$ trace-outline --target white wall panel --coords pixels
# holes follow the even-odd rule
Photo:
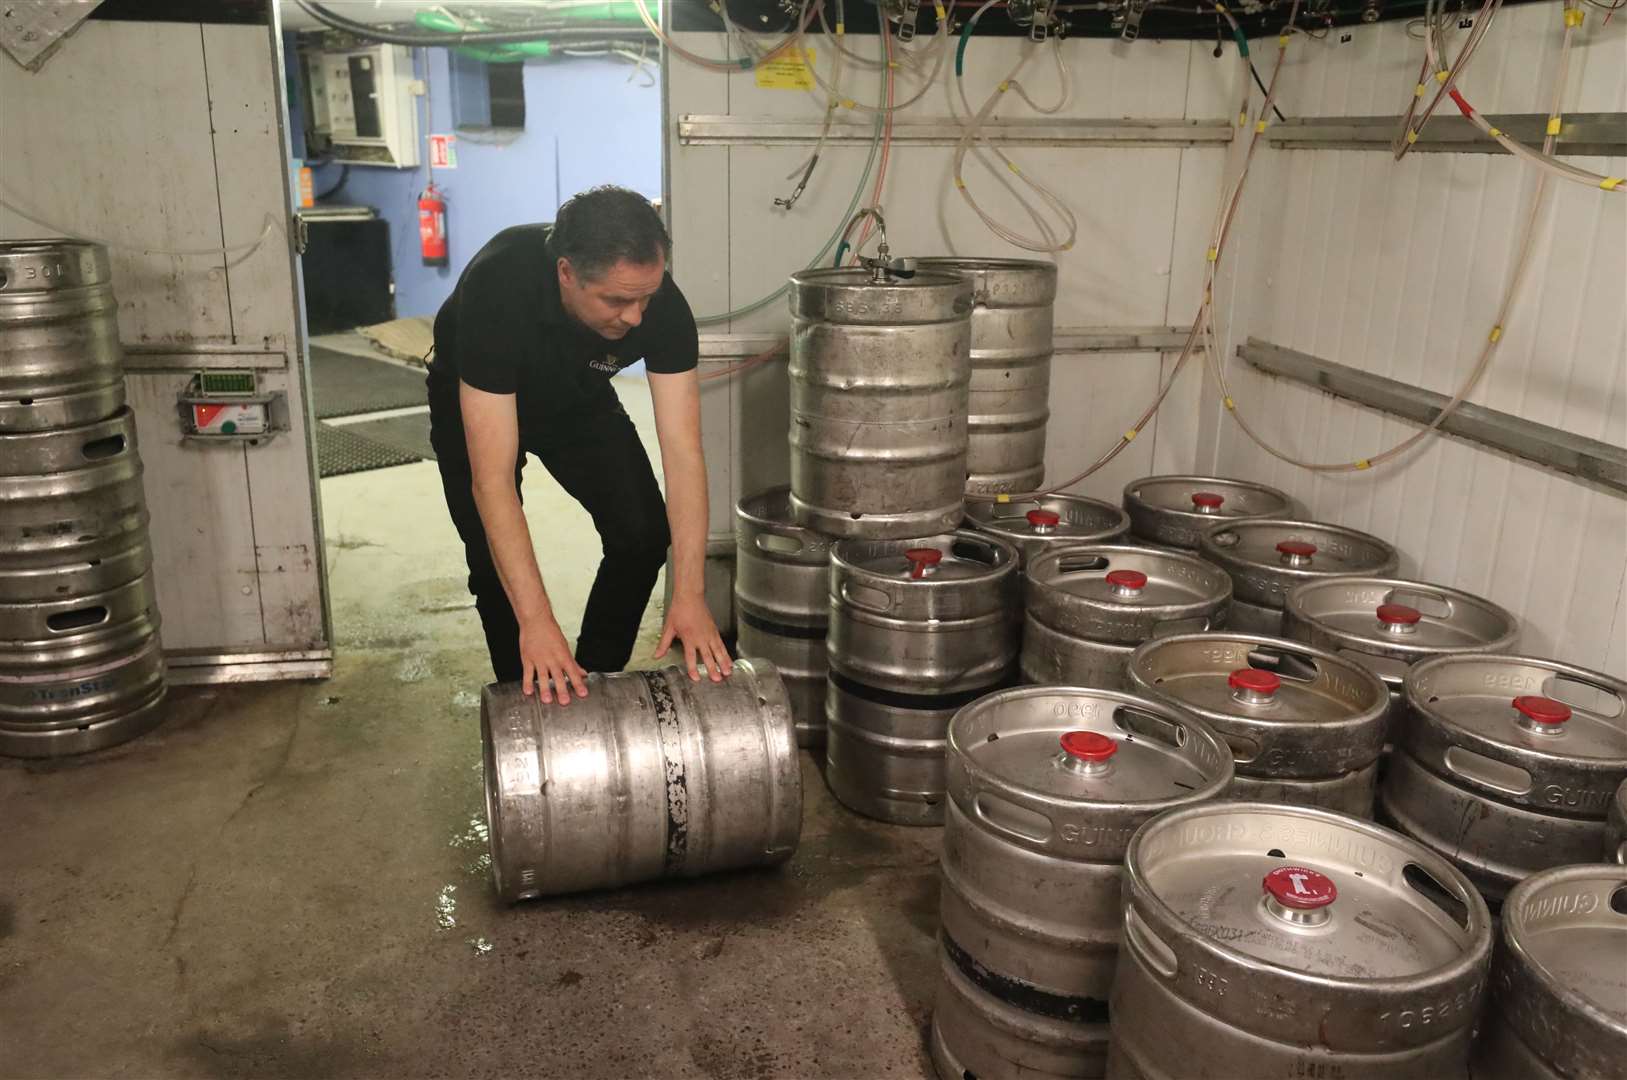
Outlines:
[[[1504,155],[1412,154],[1398,164],[1381,152],[1269,151],[1256,168],[1223,301],[1227,352],[1248,335],[1449,395],[1464,380],[1494,322],[1534,185],[1535,171]],[[1271,458],[1221,415],[1211,392],[1202,419],[1214,449],[1204,460],[1219,471],[1274,483],[1300,498],[1314,516],[1363,528],[1393,540],[1403,552],[1403,571],[1488,595],[1526,619],[1526,649],[1625,673],[1623,587],[1627,556],[1627,505],[1619,496],[1458,440],[1433,438],[1401,460],[1366,473],[1311,473]],[[1619,445],[1627,444],[1627,315],[1620,282],[1627,279],[1627,198],[1554,181],[1539,225],[1528,278],[1489,370],[1471,401]],[[1423,51],[1399,22],[1357,32],[1350,45],[1295,42],[1279,96],[1289,116],[1392,114],[1404,107]],[[1412,433],[1417,427],[1291,383],[1253,374],[1235,356],[1227,361],[1240,409],[1270,441],[1297,456],[1322,463],[1370,456]],[[1558,3],[1506,9],[1461,84],[1466,97],[1483,111],[1545,112],[1560,40]],[[1590,13],[1573,52],[1564,105],[1574,111],[1627,111],[1627,26]],[[1624,160],[1568,159],[1621,176]]]

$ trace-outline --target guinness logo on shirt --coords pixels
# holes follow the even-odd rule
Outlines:
[[[587,364],[594,370],[607,373],[614,374],[620,370],[622,365],[614,356],[607,354],[601,358],[590,359]]]

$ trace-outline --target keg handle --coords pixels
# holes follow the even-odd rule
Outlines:
[[[1048,847],[1056,832],[1055,825],[1049,816],[1027,805],[1023,805],[988,791],[979,791],[971,801],[974,813],[980,822],[995,831],[1023,843]]]
[[[891,610],[893,599],[889,593],[881,589],[865,586],[855,587],[844,581],[840,586],[841,598],[854,607],[878,614],[886,614]],[[879,597],[882,602],[878,605],[877,601],[869,597]]]
[[[1166,979],[1174,979],[1179,971],[1178,958],[1174,950],[1151,929],[1133,907],[1127,904],[1125,908],[1124,927],[1126,942],[1147,967]]]

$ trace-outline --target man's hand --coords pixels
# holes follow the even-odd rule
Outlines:
[[[717,682],[732,672],[732,663],[723,644],[714,620],[702,596],[697,593],[674,597],[668,609],[662,634],[654,658],[659,659],[665,656],[674,639],[680,638],[689,678],[699,682],[698,661],[705,664],[712,681]]]
[[[578,698],[588,697],[585,671],[576,663],[567,640],[550,614],[520,625],[519,645],[523,669],[521,684],[523,694],[531,695],[534,682],[543,703],[551,703],[557,695],[559,705],[568,705],[571,699],[570,686],[574,685]]]

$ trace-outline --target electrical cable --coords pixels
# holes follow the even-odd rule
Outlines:
[[[1207,363],[1223,395],[1223,402],[1228,412],[1248,437],[1270,455],[1290,464],[1317,472],[1341,472],[1364,471],[1395,459],[1432,434],[1462,406],[1488,369],[1528,270],[1536,229],[1546,197],[1548,172],[1539,172],[1508,281],[1503,293],[1492,328],[1481,348],[1480,356],[1467,377],[1448,402],[1427,425],[1382,452],[1348,462],[1332,463],[1311,463],[1297,458],[1269,443],[1243,417],[1225,378],[1223,365],[1209,354]],[[1580,21],[1569,14],[1577,10],[1575,0],[1563,0],[1564,30],[1551,98],[1550,117],[1558,117],[1565,87],[1574,30]],[[1551,125],[1544,141],[1544,153],[1551,151],[1556,129]]]
[[[56,224],[10,201],[9,193],[0,194],[0,206],[35,225],[60,236],[100,245],[114,251],[182,258],[241,254],[241,258],[233,261],[230,265],[240,263],[261,246],[275,232],[280,231],[278,220],[268,212],[264,217],[261,230],[253,240],[231,245],[190,249],[170,249],[122,243],[94,236]]]
[[[344,188],[349,176],[351,166],[347,163],[342,165],[340,174],[336,181],[324,191],[313,195],[313,202],[318,202],[332,197]]]
[[[753,59],[749,57],[721,60],[700,56],[678,45],[660,27],[650,13],[645,0],[632,0],[642,20],[648,29],[669,52],[706,69],[734,74],[755,69],[793,47],[805,32],[811,12],[810,0],[802,0],[796,26],[780,43]],[[713,8],[723,15],[722,7]]]

